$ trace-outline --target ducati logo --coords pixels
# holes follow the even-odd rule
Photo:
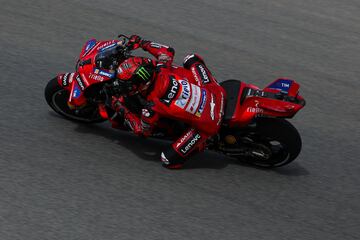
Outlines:
[[[213,121],[215,119],[215,115],[214,113],[215,109],[215,105],[214,101],[213,94],[211,94],[210,110],[210,116]]]
[[[192,133],[192,131],[190,131],[179,140],[181,141],[177,143],[176,148],[177,148],[184,143],[185,140],[189,138],[189,137]]]

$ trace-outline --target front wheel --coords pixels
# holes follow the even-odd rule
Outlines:
[[[261,167],[270,168],[283,166],[295,160],[301,150],[302,145],[301,138],[296,128],[289,122],[284,119],[272,118],[258,118],[256,121],[256,127],[250,131],[240,132],[236,134],[237,142],[229,155],[235,157],[241,161]]]
[[[80,109],[70,109],[67,103],[70,92],[60,86],[56,77],[49,81],[45,89],[45,98],[48,104],[55,112],[68,119],[74,121],[86,123],[97,123],[105,121],[107,119],[104,119],[99,115],[98,106],[92,105],[88,105]]]

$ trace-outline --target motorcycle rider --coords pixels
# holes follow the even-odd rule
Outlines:
[[[143,40],[138,35],[132,35],[129,40],[129,45],[134,49],[141,48],[156,57],[157,61],[142,57],[131,57],[127,59],[118,66],[116,75],[117,79],[128,87],[128,95],[141,95],[145,103],[141,112],[141,116],[130,111],[123,103],[123,98],[113,99],[113,106],[117,112],[122,112],[126,123],[133,131],[136,135],[150,136],[155,127],[159,124],[161,118],[170,118],[180,120],[186,123],[190,126],[177,140],[172,143],[170,147],[161,153],[161,160],[164,167],[174,169],[181,168],[190,154],[204,150],[206,140],[218,132],[222,118],[223,113],[225,92],[218,84],[200,56],[196,54],[188,55],[184,60],[183,64],[184,68],[190,70],[187,79],[179,78],[176,73],[176,67],[172,67],[172,64],[175,52],[173,48],[160,44]]]

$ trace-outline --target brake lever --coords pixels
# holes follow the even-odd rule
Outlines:
[[[124,39],[122,44],[123,46],[123,50],[126,56],[130,55],[131,51],[133,50],[132,48],[132,44],[129,44],[129,39],[131,39],[127,36],[122,34],[120,34],[119,33],[118,38],[122,38],[123,37]],[[128,40],[127,42],[124,40]]]
[[[123,37],[127,39],[131,39],[125,35],[121,34],[119,34],[118,37],[119,38]]]

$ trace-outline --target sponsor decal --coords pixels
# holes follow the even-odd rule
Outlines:
[[[103,70],[99,70],[98,73],[98,74],[106,77],[111,78],[114,76],[114,73],[111,73]]]
[[[110,45],[111,45],[116,41],[114,40],[110,40],[112,41],[108,41],[104,43],[98,47],[96,48],[101,51],[102,51],[102,50]]]
[[[179,94],[179,98],[175,101],[175,105],[183,109],[185,109],[184,108],[188,102],[190,95],[190,85],[188,81],[184,80],[179,80],[181,87],[182,85],[180,96]]]
[[[75,83],[72,97],[76,99],[80,97],[81,93],[81,91],[77,85]]]
[[[293,81],[288,79],[278,79],[278,80],[271,84],[268,88],[273,89],[279,90],[288,93],[289,90],[291,86]]]
[[[191,69],[192,73],[196,82],[198,86],[201,86],[201,83],[198,77],[194,67],[192,68]]]
[[[168,46],[161,44],[153,42],[149,45],[154,48],[158,48],[158,49],[162,47],[166,48],[170,48]]]
[[[100,51],[104,51],[113,47],[117,45],[118,44],[115,43],[111,44],[100,49]]]
[[[219,125],[221,121],[224,114],[223,109],[224,105],[223,107],[224,103],[224,97],[222,91],[221,94],[221,102],[219,115],[219,119],[217,123],[217,125]]]
[[[200,74],[201,80],[203,84],[206,84],[210,82],[210,80],[206,71],[203,65],[200,64],[196,66],[198,71]]]
[[[192,58],[196,55],[192,54],[191,55],[187,55],[184,59],[184,64],[191,58]]]
[[[87,42],[83,56],[84,56],[96,45],[96,41],[97,40],[94,39],[90,40]]]
[[[89,76],[89,78],[94,80],[97,81],[103,81],[104,79],[105,78],[101,76],[96,74],[90,73]]]
[[[123,72],[123,70],[121,66],[119,66],[117,70],[118,75],[119,74],[122,74]]]
[[[62,84],[64,87],[68,86],[68,82],[69,84],[68,79],[68,78],[70,74],[71,73],[65,73],[62,78]]]
[[[215,118],[214,109],[215,111],[215,105],[214,101],[213,94],[211,94],[210,110],[210,116],[213,121]]]
[[[193,131],[188,131],[180,140],[176,145],[176,149],[177,148],[183,144],[191,135],[192,133],[193,135]]]
[[[142,108],[142,114],[143,116],[148,118],[151,117],[151,112],[150,114],[149,110],[144,108],[143,110]]]
[[[185,105],[186,106],[188,99],[179,99],[175,101],[175,105],[183,109],[184,109]]]
[[[83,82],[85,85],[85,86],[89,86],[89,84],[87,80],[87,76],[86,78],[85,74],[82,73],[81,76],[81,78]]]
[[[253,113],[262,113],[265,111],[261,108],[255,107],[248,107],[246,110],[246,112]]]
[[[137,75],[142,79],[145,81],[147,81],[151,76],[149,72],[143,67],[141,67],[134,73]]]
[[[172,101],[176,96],[179,90],[179,84],[173,76],[170,76],[170,82],[167,90],[165,94],[161,99],[161,101],[165,103],[169,107]]]
[[[201,102],[198,110],[195,115],[198,117],[201,117],[203,110],[204,110],[207,98],[206,90],[202,89],[201,92]]]
[[[166,54],[160,54],[158,57],[158,61],[162,62],[166,62],[171,60],[171,57]]]
[[[76,73],[71,73],[68,79],[68,83],[71,84],[73,80],[73,78],[75,74]]]
[[[96,42],[96,40],[92,40],[88,41],[88,42],[86,46],[85,51],[89,51],[91,48],[95,46]]]
[[[124,69],[128,69],[131,68],[132,65],[126,62],[122,64],[122,66]]]
[[[76,77],[77,82],[83,92],[84,88],[85,90],[85,86],[80,76],[78,74]]]
[[[201,138],[201,135],[198,133],[194,134],[193,134],[191,138],[183,144],[184,145],[180,148],[180,152],[185,155],[191,151],[196,144]]]
[[[187,107],[186,110],[188,112],[194,114],[197,110],[200,103],[201,93],[200,87],[196,85],[192,84],[191,85],[191,97],[190,102]]]

